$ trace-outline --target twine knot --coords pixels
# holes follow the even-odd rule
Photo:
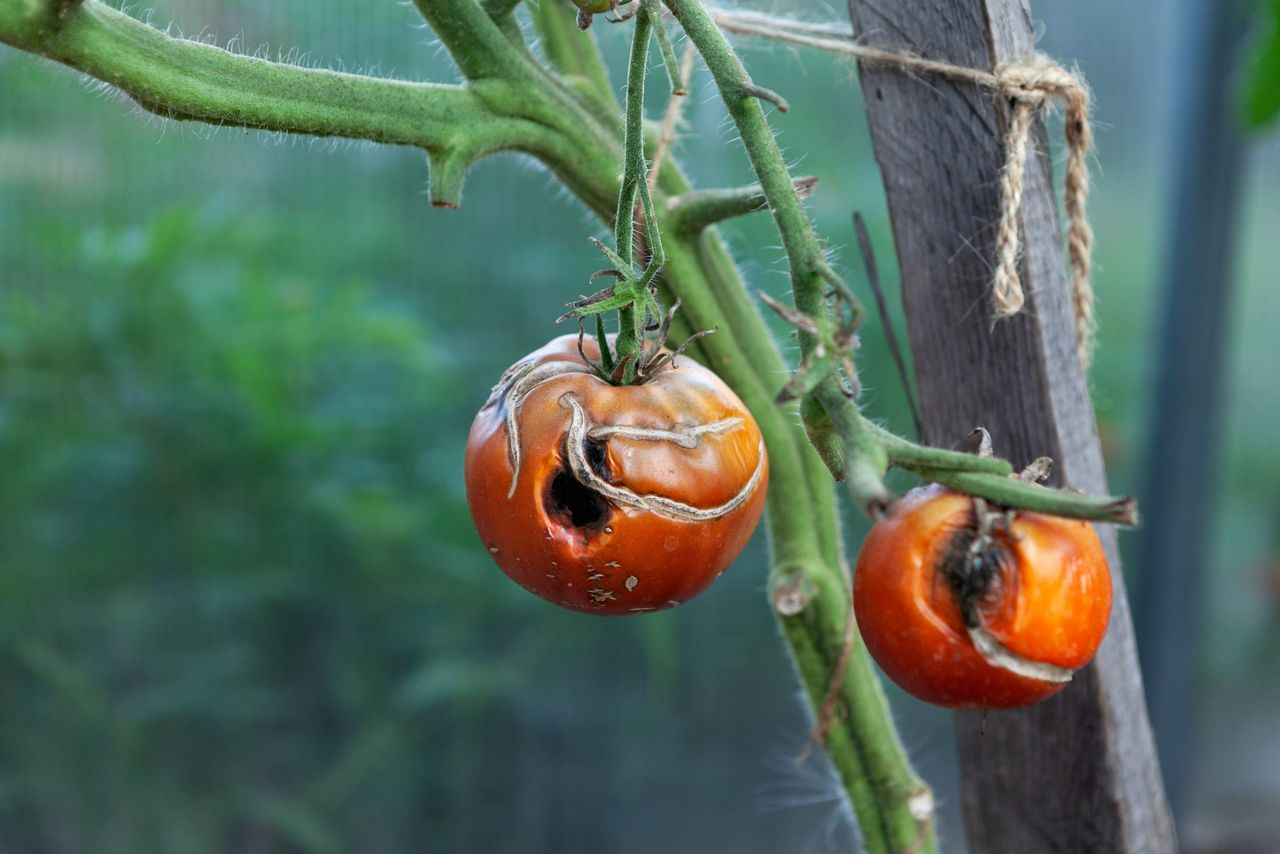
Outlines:
[[[1026,57],[996,66],[994,75],[1002,88],[1010,97],[1030,100],[1038,105],[1050,96],[1069,97],[1081,92],[1087,99],[1087,91],[1081,78],[1077,75],[1064,69],[1045,54],[1038,52]]]
[[[993,74],[995,88],[1014,102],[1005,142],[1006,158],[1001,179],[1001,214],[996,243],[996,269],[991,288],[996,317],[1016,315],[1024,306],[1025,296],[1018,267],[1022,247],[1020,226],[1024,177],[1034,117],[1041,108],[1058,103],[1064,108],[1064,128],[1068,151],[1064,189],[1068,225],[1067,238],[1068,257],[1072,272],[1072,292],[1078,350],[1082,364],[1089,364],[1095,326],[1090,278],[1093,234],[1085,213],[1090,180],[1086,160],[1092,141],[1089,114],[1091,94],[1081,75],[1067,70],[1042,53],[998,65]]]
[[[1093,142],[1089,119],[1091,94],[1082,76],[1059,65],[1047,55],[1038,52],[997,66],[991,71],[925,58],[911,51],[882,48],[860,43],[854,34],[843,27],[802,22],[763,13],[712,8],[712,16],[725,31],[803,45],[857,59],[862,62],[894,67],[913,73],[939,75],[978,86],[1008,98],[1013,104],[1005,144],[1005,160],[1001,180],[1001,213],[996,245],[996,265],[991,288],[996,318],[1018,314],[1026,299],[1018,268],[1022,248],[1020,231],[1023,185],[1030,135],[1037,112],[1058,104],[1064,111],[1067,157],[1064,192],[1067,221],[1067,252],[1072,274],[1072,292],[1079,358],[1086,368],[1090,360],[1095,325],[1090,277],[1093,234],[1086,213],[1089,179],[1087,156]]]

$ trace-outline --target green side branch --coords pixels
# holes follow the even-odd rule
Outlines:
[[[516,10],[522,0],[482,0],[481,5],[484,11],[510,41],[523,47],[523,39],[516,13]]]
[[[119,88],[143,108],[167,118],[324,137],[335,136],[423,148],[432,163],[432,202],[450,208],[459,204],[463,175],[480,158],[502,151],[523,151],[549,163],[566,163],[580,156],[561,132],[535,120],[516,115],[506,108],[520,96],[509,84],[470,87],[417,83],[287,65],[232,53],[212,45],[171,37],[96,0],[85,0],[63,17],[50,14],[48,5],[22,0],[0,0],[0,41],[62,63]]]
[[[849,794],[866,850],[872,854],[937,850],[928,786],[914,773],[900,744],[865,648],[851,625],[850,592],[843,570],[828,562],[790,565],[778,562],[771,576],[771,589],[798,672],[806,686],[819,728],[826,731],[826,748]],[[830,321],[824,290],[828,282],[825,258],[760,103],[759,93],[722,33],[697,0],[666,0],[669,9],[704,59],[737,128],[783,242],[789,262],[796,310],[817,322]],[[862,507],[886,506],[891,499],[881,480],[889,460],[833,373],[820,380],[811,393],[839,435],[845,464],[838,472],[847,478],[851,493]],[[797,331],[803,361],[822,355],[821,338],[802,328]],[[824,703],[834,679],[843,708],[842,725],[832,726],[822,718],[836,713]],[[843,659],[843,674],[836,666]]]
[[[635,237],[634,216],[638,194],[643,191],[648,176],[644,148],[644,101],[646,68],[653,21],[647,9],[643,8],[636,14],[628,70],[623,143],[623,172],[614,219],[614,247],[623,262],[622,270],[629,276],[632,272]],[[643,339],[644,311],[628,305],[619,312],[619,331],[616,353],[618,360],[635,359]]]
[[[300,68],[227,52],[217,47],[168,36],[95,0],[88,0],[66,19],[55,25],[26,0],[0,0],[0,41],[63,63],[119,88],[146,109],[175,119],[193,119],[216,124],[326,136],[339,136],[439,150],[463,144],[458,129],[478,121],[482,129],[474,135],[515,140],[527,133],[506,118],[486,110],[480,101],[461,87],[403,82],[323,70]]]
[[[577,27],[575,8],[565,2],[539,2],[527,8],[539,36],[541,51],[551,69],[555,71],[560,82],[567,86],[585,102],[605,128],[618,125],[621,112],[619,104],[596,40],[584,37]]]
[[[836,373],[836,347],[816,332],[836,325],[827,304],[826,288],[833,286],[858,317],[862,309],[830,269],[821,244],[810,221],[766,117],[761,99],[781,103],[777,96],[754,83],[718,26],[698,0],[666,0],[667,6],[704,59],[736,127],[774,219],[788,259],[796,311],[813,322],[814,328],[800,327],[797,334],[802,360],[796,380],[803,383],[803,393],[811,396],[823,408],[832,424],[850,429],[840,434],[845,447],[844,462],[857,466],[857,471],[833,470],[835,477],[845,479],[856,503],[874,515],[893,501],[882,480],[883,474],[851,451],[874,445],[858,418],[855,404],[847,396]]]
[[[811,705],[821,715],[828,711],[835,721],[845,721],[844,725],[831,725],[825,733],[826,748],[855,809],[863,844],[867,852],[929,851],[933,849],[933,798],[930,788],[912,772],[904,748],[890,720],[883,717],[886,700],[860,636],[851,624],[852,610],[843,581],[829,573],[785,570],[775,575],[771,596]],[[832,674],[839,674],[840,678],[833,688]],[[882,719],[883,725],[866,725]]]

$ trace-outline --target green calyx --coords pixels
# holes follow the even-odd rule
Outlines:
[[[649,47],[655,24],[661,27],[660,12],[651,0],[644,0],[636,14],[628,73],[623,145],[623,172],[614,221],[614,250],[592,237],[593,242],[613,266],[592,276],[591,282],[602,276],[614,276],[617,280],[613,286],[569,304],[571,311],[562,317],[586,318],[617,310],[619,331],[611,354],[606,339],[599,335],[604,368],[611,382],[628,384],[643,380],[643,368],[655,356],[647,356],[646,331],[663,325],[662,312],[654,294],[657,277],[666,259],[649,184],[649,168],[645,155],[644,113],[644,89]],[[643,220],[642,233],[649,258],[638,273],[635,258],[637,207]],[[595,0],[576,3],[585,14],[584,5],[599,5]]]
[[[656,349],[660,349],[671,319],[665,318],[655,293],[654,278],[657,272],[653,264],[637,275],[632,265],[602,242],[594,238],[589,238],[614,266],[594,273],[588,281],[592,283],[603,277],[615,277],[615,284],[567,304],[570,309],[556,321],[577,318],[582,330],[585,319],[595,317],[601,361],[598,365],[588,360],[605,379],[616,384],[630,384],[643,380],[642,370],[645,364],[647,332],[654,329],[664,329]],[[616,342],[617,354],[616,359],[604,331],[603,317],[611,312],[618,312],[620,330]]]

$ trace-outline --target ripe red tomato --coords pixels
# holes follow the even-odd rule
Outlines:
[[[1111,577],[1098,536],[1087,522],[1019,511],[1009,523],[1004,514],[992,515],[985,526],[973,499],[935,485],[913,490],[900,500],[890,516],[874,525],[859,554],[854,577],[854,605],[857,622],[871,655],[894,682],[916,697],[938,705],[961,708],[1004,709],[1036,703],[1064,689],[1073,672],[1091,661],[1104,636],[1111,611]]]
[[[576,335],[557,338],[507,370],[473,423],[466,451],[465,470],[468,501],[476,528],[494,560],[511,579],[542,598],[567,608],[595,614],[622,615],[659,610],[680,604],[699,593],[727,568],[748,541],[763,511],[769,465],[758,425],[740,400],[716,375],[687,357],[666,363],[641,384],[614,386],[600,378],[579,355]],[[590,359],[600,358],[594,341],[583,344]]]

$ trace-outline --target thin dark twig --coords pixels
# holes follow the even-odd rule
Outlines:
[[[886,301],[879,277],[873,250],[864,220],[860,212],[854,211],[853,220],[860,251],[892,356],[908,403],[911,411],[917,438],[923,437],[923,420],[908,374],[902,350],[889,316]]]

